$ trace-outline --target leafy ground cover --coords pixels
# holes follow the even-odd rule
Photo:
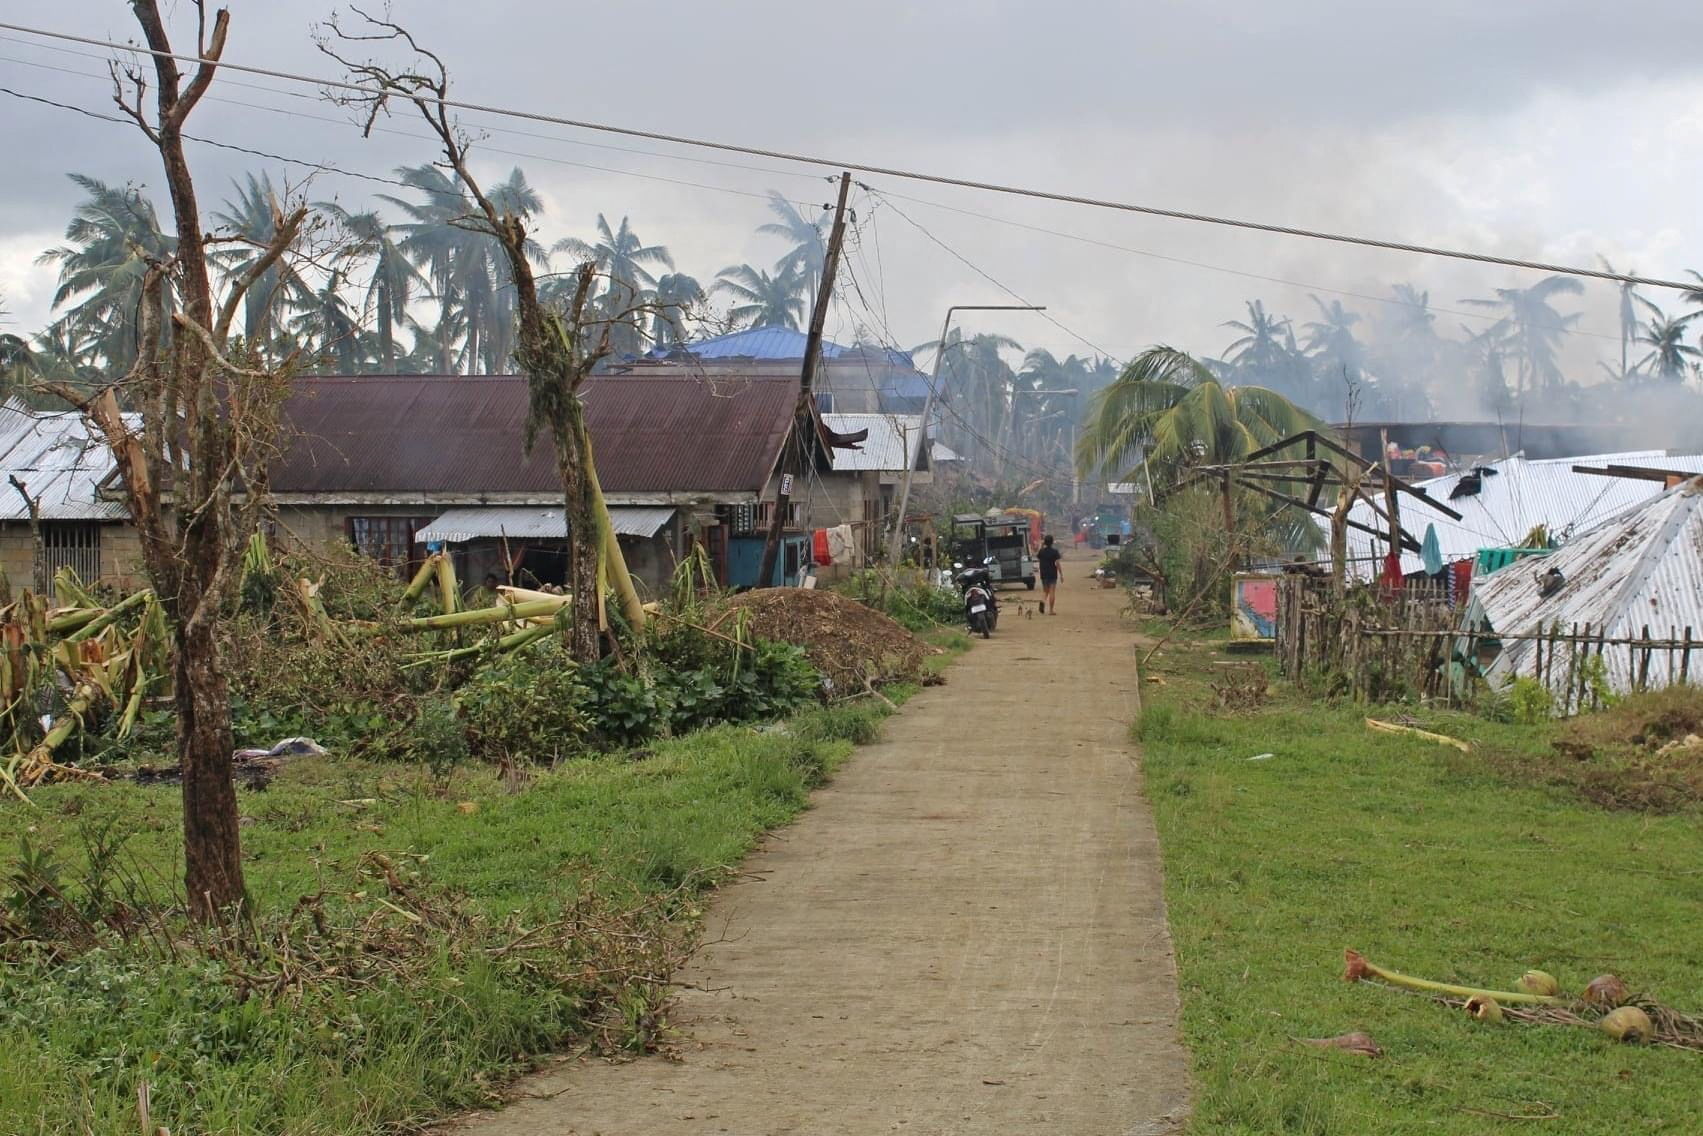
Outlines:
[[[782,724],[716,726],[614,753],[568,760],[548,769],[307,757],[287,765],[265,789],[242,793],[243,830],[254,921],[226,938],[191,933],[150,913],[168,905],[181,854],[178,796],[175,786],[60,784],[0,807],[0,829],[21,835],[18,853],[5,859],[0,891],[0,1132],[136,1133],[138,1086],[147,1083],[152,1122],[178,1132],[342,1134],[393,1131],[493,1097],[504,1081],[543,1055],[571,1046],[640,1049],[666,1044],[667,973],[699,931],[704,892],[727,875],[764,832],[789,821],[857,743],[873,740],[888,704],[874,700],[807,710]],[[888,687],[887,697],[900,702],[915,687]]]
[[[1345,947],[1389,968],[1445,981],[1505,988],[1529,967],[1551,971],[1572,992],[1605,971],[1678,1010],[1703,1011],[1703,959],[1696,936],[1703,907],[1703,827],[1694,808],[1653,815],[1601,808],[1565,779],[1535,774],[1566,758],[1551,742],[1601,736],[1601,725],[1519,727],[1458,714],[1420,713],[1413,723],[1472,742],[1470,755],[1410,737],[1369,732],[1364,708],[1305,700],[1275,683],[1237,710],[1224,708],[1228,656],[1221,645],[1193,640],[1169,645],[1146,667],[1145,710],[1135,728],[1163,847],[1167,899],[1182,983],[1183,1031],[1193,1056],[1196,1100],[1190,1132],[1221,1134],[1473,1133],[1524,1130],[1577,1133],[1692,1132],[1703,1129],[1703,1055],[1679,1050],[1618,1046],[1591,1029],[1482,1024],[1417,994],[1340,981]],[[1296,1043],[1361,1030],[1371,1035],[1385,1052],[1375,1059]]]

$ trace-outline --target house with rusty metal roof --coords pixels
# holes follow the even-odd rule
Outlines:
[[[122,504],[99,493],[101,484],[113,472],[113,461],[104,441],[92,435],[80,413],[40,411],[12,398],[0,405],[0,564],[11,583],[45,591],[60,568],[70,568],[85,582],[129,583],[140,575],[141,544]],[[137,426],[140,417],[126,414],[127,424]]]
[[[552,584],[566,577],[566,529],[554,450],[547,436],[527,448],[528,385],[520,376],[364,376],[297,379],[283,413],[288,428],[269,483],[282,530],[306,543],[345,542],[376,558],[403,565],[439,544],[454,553],[462,580],[476,583],[489,573],[501,578]],[[581,391],[599,479],[631,570],[648,585],[659,588],[694,543],[705,546],[725,584],[754,584],[778,479],[798,474],[779,573],[793,581],[808,567],[807,490],[812,481],[834,476],[831,452],[863,440],[830,430],[812,407],[801,407],[797,377],[647,373],[593,376]],[[788,443],[803,431],[815,431],[813,468],[794,468],[799,448]]]

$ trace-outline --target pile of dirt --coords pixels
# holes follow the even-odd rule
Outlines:
[[[1660,691],[1631,696],[1607,710],[1579,717],[1567,723],[1552,743],[1556,753],[1569,760],[1565,779],[1574,782],[1583,796],[1605,807],[1652,812],[1669,812],[1703,804],[1703,690],[1693,686],[1676,686]]]
[[[758,589],[729,598],[712,622],[725,628],[737,612],[747,613],[749,631],[757,637],[802,646],[809,660],[830,683],[830,695],[849,695],[863,691],[867,681],[874,685],[919,679],[923,662],[935,649],[891,618],[851,599],[829,591],[793,588]]]

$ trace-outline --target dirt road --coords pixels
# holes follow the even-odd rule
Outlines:
[[[949,685],[925,691],[888,722],[881,742],[858,751],[797,825],[778,834],[746,863],[753,877],[727,888],[715,901],[710,925],[730,938],[706,947],[691,965],[676,1016],[684,1060],[565,1064],[521,1086],[528,1098],[458,1129],[476,1136],[954,1133],[1160,1134],[1172,1131],[1186,1106],[1186,1061],[1175,1031],[1176,986],[1161,894],[1155,833],[1126,731],[1136,707],[1132,636],[1117,623],[1121,592],[1090,590],[1083,561],[1070,561],[1057,615],[1024,617],[1008,603],[998,631],[948,672]]]

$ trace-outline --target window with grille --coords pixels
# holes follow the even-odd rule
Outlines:
[[[757,505],[753,532],[766,533],[770,526],[774,513],[774,501],[765,501]],[[796,502],[788,501],[786,518],[784,528],[798,528],[801,524],[800,505]]]
[[[431,523],[433,517],[384,516],[354,517],[347,518],[346,530],[353,547],[360,553],[389,566],[404,568],[417,561],[415,533]]]
[[[83,583],[93,583],[99,578],[101,525],[93,522],[45,521],[41,525],[43,563],[38,567],[38,586],[45,590],[62,567],[70,567]]]

